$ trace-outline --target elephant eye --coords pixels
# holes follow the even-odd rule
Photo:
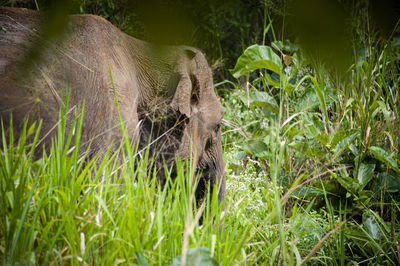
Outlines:
[[[214,131],[217,132],[221,129],[221,127],[222,123],[220,122],[215,126]]]

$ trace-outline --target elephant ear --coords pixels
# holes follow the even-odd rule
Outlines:
[[[177,110],[184,115],[189,118],[191,115],[191,100],[192,94],[193,86],[191,78],[192,77],[191,72],[192,59],[196,56],[195,52],[188,50],[184,50],[184,54],[178,62],[176,71],[180,77],[179,81],[177,85],[176,90],[171,103],[172,108]]]

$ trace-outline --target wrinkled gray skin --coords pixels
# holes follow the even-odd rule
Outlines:
[[[82,143],[88,143],[92,140],[90,153],[104,153],[112,141],[117,146],[121,141],[119,121],[110,75],[111,70],[122,118],[132,143],[139,141],[139,148],[146,147],[150,138],[159,139],[150,148],[153,154],[158,155],[158,165],[162,166],[162,161],[172,164],[177,155],[184,159],[189,157],[191,150],[197,171],[202,173],[197,196],[202,197],[209,180],[212,187],[218,180],[219,186],[219,200],[225,197],[225,178],[221,139],[220,123],[223,117],[223,109],[213,89],[212,73],[202,52],[190,47],[156,47],[126,35],[107,21],[97,16],[89,15],[70,15],[69,33],[61,40],[50,43],[44,39],[42,45],[47,48],[39,61],[35,61],[30,69],[22,72],[20,66],[34,40],[40,39],[37,31],[40,27],[41,13],[24,9],[17,9],[0,7],[0,28],[6,29],[0,32],[0,115],[7,131],[11,112],[15,131],[20,131],[24,120],[28,117],[32,120],[43,119],[41,134],[44,139],[43,144],[48,147],[55,131],[59,110],[65,99],[67,88],[70,88],[70,116],[76,115],[75,108],[85,102],[84,122],[82,132]],[[71,127],[72,118],[67,118],[67,129]]]

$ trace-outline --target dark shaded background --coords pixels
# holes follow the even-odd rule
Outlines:
[[[28,0],[0,1],[2,5],[21,7],[46,11],[46,19],[42,29],[45,38],[52,39],[65,30],[66,14],[88,13],[102,16],[127,33],[137,38],[161,44],[184,44],[197,47],[205,52],[210,63],[214,67],[216,80],[233,79],[228,70],[233,68],[237,59],[248,45],[264,43],[268,44],[275,39],[282,40],[289,39],[300,43],[309,55],[344,69],[348,66],[356,45],[353,40],[359,28],[366,28],[362,23],[368,23],[368,27],[383,43],[399,35],[400,0],[394,0],[286,0],[173,0]],[[273,26],[267,32],[263,31],[272,20]]]

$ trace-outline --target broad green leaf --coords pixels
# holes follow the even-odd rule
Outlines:
[[[266,92],[259,91],[255,89],[251,88],[253,89],[250,89],[248,94],[249,95],[245,94],[240,95],[240,98],[245,105],[249,105],[253,107],[255,106],[258,107],[264,108],[276,114],[280,113],[279,112],[279,107],[274,98],[271,96]]]
[[[317,140],[325,146],[327,146],[329,141],[329,137],[327,133],[325,132],[321,132],[321,133],[315,136],[316,141]]]
[[[268,147],[264,141],[260,140],[251,139],[246,141],[245,142],[242,146],[242,149],[257,157],[265,159],[269,158],[268,157]]]
[[[358,131],[348,136],[341,140],[335,145],[333,150],[335,155],[336,156],[343,152],[346,148],[350,148],[350,145],[354,143],[359,134],[359,132]]]
[[[196,247],[194,248],[189,249],[186,255],[186,265],[199,266],[217,266],[220,264],[211,256],[211,252],[205,247],[201,247],[199,248]],[[169,266],[180,266],[181,264],[181,256],[179,256],[174,258],[171,265]]]
[[[352,152],[355,157],[358,157],[359,155],[359,151],[357,147],[356,147],[353,143],[349,145],[349,150]]]
[[[319,106],[318,97],[315,91],[316,90],[308,89],[303,94],[303,95],[296,100],[295,106],[296,112],[301,112],[315,109]]]
[[[282,41],[273,41],[272,44],[273,47],[278,49],[278,50],[290,53],[293,53],[299,50],[299,45],[291,42],[292,41],[286,40]]]
[[[236,78],[238,78],[242,75],[254,70],[261,69],[267,69],[279,74],[281,73],[282,69],[282,65],[281,58],[273,51],[271,47],[267,46],[255,45],[251,45],[253,46],[248,47],[244,52],[239,58],[233,70],[231,71],[233,76]]]
[[[400,177],[394,175],[390,173],[379,173],[377,176],[377,182],[374,187],[373,189],[375,192],[379,192],[383,189],[385,192],[394,193],[400,191]]]
[[[312,139],[324,132],[324,127],[323,123],[318,115],[314,113],[304,113],[303,118],[304,116],[303,123],[303,130],[307,138],[308,138]]]
[[[379,227],[374,216],[370,214],[366,215],[363,216],[364,223],[366,230],[371,237],[376,240],[380,239],[381,237]]]
[[[354,179],[350,177],[346,176],[334,175],[334,177],[347,191],[352,193],[355,194],[358,192],[360,187],[357,181]]]
[[[389,166],[390,167],[397,172],[399,172],[398,166],[397,163],[387,151],[379,147],[375,146],[373,146],[369,147],[369,149],[374,156],[382,162]]]
[[[340,142],[346,138],[360,131],[353,129],[349,129],[351,130],[341,130],[336,132],[333,136],[330,142],[330,146],[333,147],[335,147]]]
[[[279,88],[280,86],[280,81],[279,79],[278,83],[273,75],[266,75],[265,78],[266,84],[270,86],[271,87],[275,87]],[[275,74],[274,72],[273,74]]]
[[[360,164],[358,171],[357,178],[362,189],[369,183],[373,176],[373,173],[375,169],[375,164],[373,163],[364,163],[364,162]]]
[[[279,87],[281,83],[281,75],[273,72],[273,73],[269,74],[271,75],[266,75],[265,77],[267,81],[267,84],[272,86],[275,87]]]
[[[324,193],[322,190],[315,188],[307,186],[299,186],[301,187],[297,187],[291,194],[292,196],[308,198],[313,198],[317,196],[324,195]]]
[[[262,92],[255,89],[250,89],[249,94],[250,99],[250,103],[256,105],[256,106],[265,108],[275,113],[279,113],[279,107],[276,102],[275,99],[266,92]]]

